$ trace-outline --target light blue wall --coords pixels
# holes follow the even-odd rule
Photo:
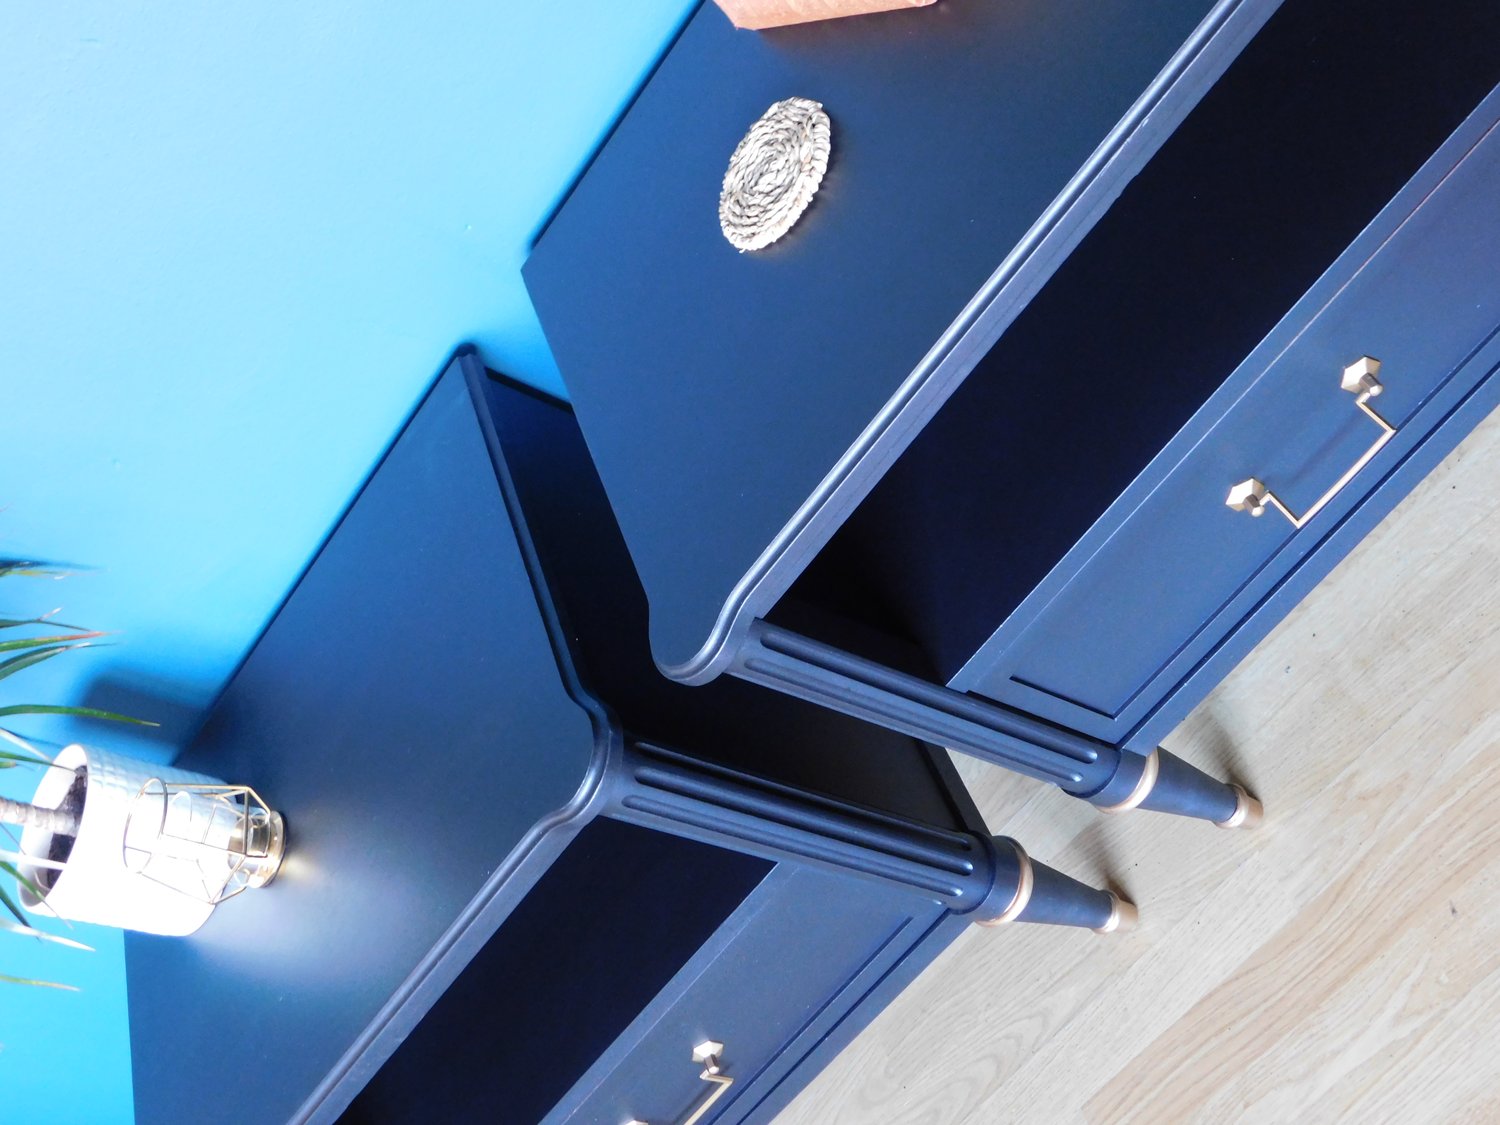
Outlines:
[[[42,556],[97,568],[58,583],[0,583],[0,610],[66,607],[66,618],[117,632],[113,646],[6,681],[0,701],[114,702],[164,719],[159,740],[135,741],[116,729],[34,725],[27,729],[61,742],[77,736],[167,759],[222,685],[446,355],[460,341],[476,342],[490,365],[552,390],[561,389],[518,276],[528,242],[694,2],[690,0],[447,0],[437,4],[291,0],[207,4],[136,0],[82,4],[18,1],[0,9],[0,556]],[[118,934],[78,929],[100,952],[57,954],[11,937],[0,940],[0,970],[57,976],[84,986],[78,995],[0,990],[0,1108],[11,1122],[108,1124],[132,1119],[123,960]],[[14,793],[28,784],[11,770],[0,785]]]

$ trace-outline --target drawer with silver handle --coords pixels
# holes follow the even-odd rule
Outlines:
[[[1112,741],[1127,740],[1162,701],[1304,564],[1484,385],[1496,363],[1488,351],[1500,319],[1500,125],[1481,130],[1470,120],[1466,142],[1442,149],[1227,381],[1224,390],[1170,444],[1145,478],[1125,489],[1094,541],[1075,550],[1044,605],[1005,638],[998,638],[954,681],[957,685]],[[1493,96],[1481,111],[1494,114]]]
[[[910,947],[933,928],[932,918],[878,895],[875,888],[812,869],[779,866],[585,1073],[545,1119],[546,1125],[708,1125],[769,1120],[800,1084],[798,1067],[810,1052],[853,1035],[864,1018],[858,1007]],[[628,971],[632,942],[650,940],[650,934],[621,934],[621,971]]]

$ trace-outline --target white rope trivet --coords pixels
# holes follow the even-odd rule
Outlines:
[[[732,153],[724,179],[719,204],[720,225],[726,239],[741,251],[761,249],[782,237],[797,222],[819,187],[827,168],[831,135],[829,118],[819,102],[797,96],[774,103],[751,128]]]

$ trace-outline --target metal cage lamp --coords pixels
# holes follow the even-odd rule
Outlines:
[[[264,887],[274,879],[285,853],[284,821],[251,787],[219,784],[191,784],[152,778],[143,785],[133,800],[124,838],[124,862],[130,870],[196,899],[215,905],[249,888]]]

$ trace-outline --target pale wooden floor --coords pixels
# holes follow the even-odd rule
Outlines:
[[[1165,745],[1192,761],[1242,779],[1266,801],[1269,822],[1257,832],[1230,832],[1148,813],[1110,819],[1045,788],[970,762],[959,765],[992,829],[1014,835],[1038,858],[1085,879],[1113,883],[1141,904],[1141,929],[1112,937],[1025,927],[969,931],[781,1116],[784,1125],[881,1122],[896,1125],[1065,1125],[1072,1122],[1500,1122],[1500,417],[1483,425],[1200,706]]]

